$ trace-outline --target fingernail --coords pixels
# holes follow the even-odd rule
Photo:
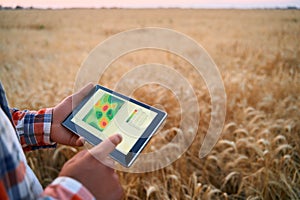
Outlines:
[[[116,144],[116,145],[120,143],[122,140],[122,136],[120,134],[116,134],[114,138],[114,144]]]
[[[83,146],[85,143],[85,139],[82,137],[81,137],[78,139],[82,142]]]

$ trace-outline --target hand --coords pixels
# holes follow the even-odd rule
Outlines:
[[[70,131],[61,125],[61,124],[66,117],[71,113],[72,109],[73,108],[78,105],[81,101],[91,90],[94,86],[92,83],[90,83],[76,93],[66,98],[53,109],[53,117],[51,127],[50,137],[51,141],[53,141],[62,144],[73,146],[82,146],[83,144],[82,139],[78,136],[74,134]]]
[[[120,135],[116,134],[111,136],[98,145],[94,147],[90,150],[83,150],[77,154],[64,165],[59,175],[60,176],[65,176],[70,177],[79,181],[98,199],[112,200],[121,199],[123,195],[123,190],[119,182],[118,176],[113,169],[102,163],[105,163],[111,165],[113,161],[108,157],[109,153],[113,151],[117,145],[121,142],[122,138]]]

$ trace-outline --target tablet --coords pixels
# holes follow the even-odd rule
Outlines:
[[[70,130],[74,133],[85,138],[91,145],[96,145],[112,135],[118,133],[122,135],[123,139],[122,141],[110,155],[114,159],[124,166],[129,168],[158,128],[166,118],[167,113],[163,111],[128,97],[97,84],[91,91],[70,114],[63,122],[62,125]]]

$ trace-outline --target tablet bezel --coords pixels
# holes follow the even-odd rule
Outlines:
[[[93,145],[99,144],[102,140],[78,125],[71,121],[71,120],[81,109],[98,90],[102,90],[107,93],[115,95],[123,100],[131,102],[146,109],[153,111],[157,114],[150,124],[146,129],[138,140],[130,150],[127,155],[123,153],[116,149],[109,155],[121,164],[126,167],[130,167],[133,163],[139,154],[144,148],[150,139],[162,123],[167,117],[167,113],[163,111],[131,98],[111,90],[100,85],[96,85],[89,93],[79,104],[68,116],[62,123],[62,125],[74,133],[85,138],[87,141]]]

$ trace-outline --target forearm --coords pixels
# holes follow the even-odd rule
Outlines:
[[[52,119],[52,115],[53,109],[43,109],[36,111],[23,110],[11,109],[11,113],[14,125],[15,125],[18,138],[22,146],[23,150],[31,150],[40,148],[51,147],[55,147],[55,143],[50,141],[50,135]]]

